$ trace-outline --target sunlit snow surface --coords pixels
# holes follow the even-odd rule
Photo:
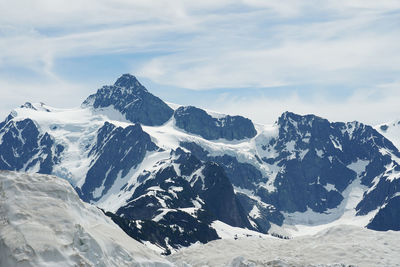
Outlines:
[[[36,266],[40,267],[69,266],[171,266],[168,262],[143,245],[128,236],[96,207],[81,201],[78,196],[68,182],[53,176],[37,174],[27,174],[5,171],[0,171],[0,266],[4,267],[21,266]]]
[[[400,237],[400,232],[391,231],[385,232],[379,232],[352,226],[341,225],[324,230],[312,236],[297,237],[290,240],[280,239],[271,237],[263,239],[258,237],[233,240],[229,239],[212,241],[204,245],[197,244],[183,249],[167,258],[177,265],[183,267],[185,263],[191,266],[250,266],[351,266],[400,266],[400,248],[398,244]]]

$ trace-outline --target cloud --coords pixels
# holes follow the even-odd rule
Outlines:
[[[15,106],[28,99],[42,97],[45,101],[57,104],[61,95],[71,99],[69,92],[77,92],[80,97],[90,89],[97,88],[99,84],[89,83],[90,78],[66,78],[60,67],[60,59],[101,58],[116,55],[129,55],[132,60],[129,71],[162,87],[168,88],[173,87],[199,91],[204,90],[220,95],[216,88],[231,90],[222,109],[234,111],[240,105],[240,112],[263,114],[262,109],[265,105],[271,106],[275,117],[285,108],[302,112],[320,113],[336,119],[335,107],[350,111],[355,105],[360,112],[349,112],[349,117],[355,114],[362,120],[366,110],[377,110],[381,119],[396,111],[396,104],[388,97],[378,101],[364,98],[366,93],[373,92],[377,96],[384,90],[381,84],[392,84],[392,98],[398,98],[396,81],[400,73],[400,55],[397,50],[400,39],[400,2],[396,0],[377,1],[339,0],[316,1],[312,0],[288,0],[283,2],[255,0],[207,0],[203,1],[91,0],[82,1],[64,0],[10,1],[0,0],[0,88],[2,99]],[[252,88],[270,88],[269,93],[254,100]],[[215,97],[208,105],[217,107],[221,104]],[[282,99],[282,92],[287,90],[286,97]],[[92,63],[95,74],[97,65]],[[104,80],[100,73],[97,80]],[[146,59],[139,58],[146,53]]]
[[[259,97],[235,97],[229,94],[221,94],[215,102],[201,103],[202,107],[212,110],[216,110],[228,114],[237,114],[245,116],[257,123],[266,124],[273,124],[284,111],[291,111],[302,115],[309,114],[314,114],[332,121],[358,121],[372,125],[376,125],[384,122],[388,122],[400,119],[400,115],[398,111],[398,101],[400,98],[400,82],[396,82],[389,84],[383,84],[375,88],[364,88],[356,90],[352,95],[344,100],[339,100],[330,98],[322,94],[317,94],[305,100],[296,93],[289,94],[283,97],[269,97],[265,96]]]
[[[389,36],[378,38],[351,38],[344,40],[300,42],[293,41],[277,47],[249,51],[242,48],[232,51],[213,51],[209,54],[198,54],[194,52],[187,54],[176,54],[158,57],[148,62],[136,72],[161,84],[175,85],[196,90],[203,89],[226,88],[261,87],[273,87],[286,85],[311,84],[353,84],[369,78],[367,74],[391,71],[400,71],[400,55],[395,53],[397,49],[392,45],[400,41],[398,37]]]
[[[43,102],[50,106],[62,108],[71,107],[78,107],[89,94],[94,92],[92,88],[91,90],[89,85],[80,83],[76,84],[60,80],[45,81],[32,83],[27,83],[23,81],[5,81],[5,79],[0,79],[0,90],[2,94],[0,110],[0,122],[10,113],[10,111],[26,102],[38,103]]]
[[[248,29],[240,30],[241,25],[246,23],[246,15],[236,16],[236,22],[225,23],[225,19],[231,20],[231,17],[215,18],[215,25],[230,25],[220,27],[211,27],[207,33],[198,36],[190,43],[189,48],[181,52],[155,58],[136,71],[141,75],[156,81],[161,84],[168,84],[197,90],[202,89],[225,88],[262,87],[274,87],[279,85],[318,84],[356,84],[374,74],[383,74],[394,71],[399,72],[400,55],[396,51],[400,38],[399,30],[393,27],[382,29],[396,19],[398,15],[387,15],[384,19],[381,14],[368,14],[361,17],[348,17],[325,21],[320,19],[312,22],[280,23],[270,26],[267,20],[254,29]],[[223,41],[218,37],[223,35]]]
[[[396,26],[397,14],[386,14],[399,8],[398,1],[385,1],[381,3],[372,1],[328,1],[315,5],[315,1],[303,0],[291,0],[280,2],[252,0],[234,1],[174,1],[170,4],[163,1],[126,0],[108,1],[83,1],[47,0],[10,2],[2,0],[0,4],[0,20],[4,34],[0,36],[2,53],[0,57],[0,64],[25,64],[36,70],[50,73],[56,58],[119,53],[139,53],[157,51],[174,54],[155,58],[140,68],[136,67],[134,71],[157,82],[194,89],[208,89],[218,87],[267,86],[300,82],[298,76],[309,81],[309,72],[325,71],[333,69],[354,70],[373,61],[386,62],[380,69],[396,66],[387,62],[395,53],[399,33]],[[223,73],[228,73],[238,81],[227,79]],[[380,56],[380,51],[387,51]],[[203,80],[204,75],[210,77]]]

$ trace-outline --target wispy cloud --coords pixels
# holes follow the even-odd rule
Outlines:
[[[87,92],[87,88],[91,88],[88,84],[82,83],[75,84],[71,82],[66,82],[62,80],[52,80],[36,82],[28,81],[30,82],[22,81],[5,81],[5,79],[0,79],[1,103],[0,112],[2,121],[10,111],[26,102],[31,102],[36,103],[43,102],[54,107],[64,108],[78,106],[88,96]],[[73,101],[69,99],[74,98]]]
[[[348,97],[341,99],[333,99],[320,92],[314,94],[306,99],[297,92],[290,93],[284,96],[274,97],[265,96],[251,97],[235,97],[228,93],[224,94],[220,94],[217,100],[213,102],[205,102],[201,103],[202,107],[230,114],[240,114],[252,119],[256,122],[264,124],[270,124],[276,121],[281,114],[286,111],[290,111],[301,114],[315,114],[333,121],[361,121],[361,122],[374,125],[400,119],[398,105],[400,97],[400,82],[388,84],[384,84],[371,88],[361,88],[351,93]]]
[[[387,15],[366,12],[360,17],[347,16],[336,18],[326,20],[322,14],[308,20],[303,17],[297,18],[293,21],[284,19],[282,23],[276,23],[266,20],[268,11],[262,12],[256,12],[250,11],[250,15],[257,17],[260,24],[252,28],[246,28],[248,13],[214,18],[214,25],[223,25],[217,29],[210,27],[208,32],[199,34],[184,51],[170,55],[155,58],[137,71],[142,75],[162,83],[196,89],[248,87],[252,86],[261,87],[283,85],[316,84],[356,84],[370,77],[371,73],[383,75],[388,72],[399,71],[400,56],[397,52],[400,39],[399,31],[393,26],[399,24],[396,19],[400,16],[396,13]]]

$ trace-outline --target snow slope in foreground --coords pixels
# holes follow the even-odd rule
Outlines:
[[[400,249],[398,245],[400,238],[400,232],[391,231],[385,232],[378,232],[354,226],[343,225],[333,227],[322,231],[312,236],[303,236],[288,240],[273,238],[264,239],[256,238],[251,238],[232,240],[227,239],[212,241],[204,245],[194,245],[169,256],[170,260],[180,267],[186,263],[195,266],[299,266],[400,266]]]
[[[127,235],[97,208],[81,201],[69,183],[62,179],[52,176],[37,174],[27,174],[5,171],[0,171],[0,266],[152,266],[171,266],[167,261]]]

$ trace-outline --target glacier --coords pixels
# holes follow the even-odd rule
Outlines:
[[[50,266],[146,266],[162,267],[173,266],[168,261],[162,258],[139,242],[129,237],[98,208],[82,201],[68,182],[55,176],[39,174],[30,174],[7,171],[0,171],[0,266],[35,266],[39,267]]]

